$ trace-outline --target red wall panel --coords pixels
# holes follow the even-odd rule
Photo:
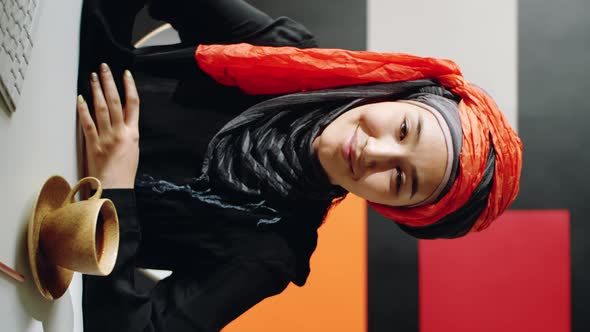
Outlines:
[[[507,212],[488,229],[483,232],[469,235],[461,239],[451,240],[419,241],[419,323],[421,332],[499,332],[525,331],[544,332],[569,332],[571,327],[570,216],[567,210],[523,210]]]

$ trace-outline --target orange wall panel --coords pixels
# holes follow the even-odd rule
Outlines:
[[[318,246],[311,260],[311,273],[304,287],[298,287],[292,284],[281,294],[264,300],[224,328],[223,332],[299,332],[303,331],[312,332],[318,331],[365,332],[367,327],[367,216],[365,200],[349,194],[347,198],[329,213],[327,220],[319,230]]]

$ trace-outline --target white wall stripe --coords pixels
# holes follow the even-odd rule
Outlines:
[[[411,53],[422,56],[430,56],[450,59],[458,63],[467,79],[486,90],[495,100],[514,128],[517,124],[517,0],[478,1],[464,0],[433,0],[411,1],[381,0],[367,0],[368,7],[367,46],[371,51]]]

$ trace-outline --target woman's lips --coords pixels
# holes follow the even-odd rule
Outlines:
[[[344,160],[348,163],[349,168],[352,174],[354,175],[354,167],[353,162],[355,159],[356,135],[358,128],[358,124],[357,126],[351,135],[346,142],[342,145],[342,149],[341,149],[343,156]]]

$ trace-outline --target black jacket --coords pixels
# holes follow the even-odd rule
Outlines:
[[[261,229],[254,223],[241,221],[239,213],[206,208],[196,211],[178,200],[163,200],[147,190],[106,189],[102,195],[115,203],[120,221],[120,241],[118,257],[114,270],[108,277],[84,276],[83,297],[84,329],[90,331],[217,331],[262,299],[280,292],[292,281],[303,286],[309,273],[309,259],[316,246],[317,230],[322,221],[323,214],[306,213],[298,220],[287,220],[279,226]],[[115,1],[90,0],[84,3],[81,35],[79,91],[88,98],[88,76],[100,62],[108,62],[114,73],[130,68],[134,74],[141,100],[140,113],[140,161],[137,176],[144,174],[181,184],[198,175],[206,147],[212,136],[228,121],[251,105],[270,96],[248,96],[233,88],[219,86],[199,70],[191,56],[200,38],[209,43],[225,43],[243,41],[261,45],[316,46],[313,36],[300,24],[284,17],[274,20],[239,0],[219,1],[178,1],[178,7],[163,1],[151,1],[151,16],[171,22],[179,31],[184,43],[176,46],[135,50],[129,45],[134,13],[142,6],[141,1],[131,2],[124,9]],[[151,292],[142,292],[136,287],[134,271],[136,267],[143,267],[173,270],[173,275],[159,282]],[[241,29],[221,28],[213,37],[202,33],[203,25],[215,31],[215,25],[232,20]]]

